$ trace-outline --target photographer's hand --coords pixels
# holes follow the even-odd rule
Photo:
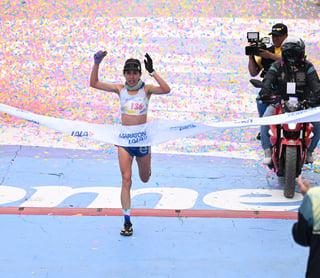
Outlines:
[[[259,56],[266,59],[271,59],[271,55],[272,53],[265,49],[259,49],[259,54],[260,54]]]
[[[265,49],[259,49],[260,56],[259,54],[259,56],[266,59],[278,60],[281,59],[281,55],[278,55],[269,51]]]
[[[298,184],[300,191],[302,195],[305,195],[307,192],[311,187],[311,186],[308,179],[304,179],[304,181],[303,183],[302,177],[303,176],[299,175],[298,180]]]

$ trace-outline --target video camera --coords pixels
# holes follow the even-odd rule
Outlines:
[[[259,56],[259,50],[261,49],[265,49],[268,47],[265,45],[270,43],[270,38],[266,37],[265,37],[260,40],[259,37],[259,32],[247,32],[247,41],[253,45],[247,46],[245,48],[245,54],[249,56],[256,55],[254,56]]]

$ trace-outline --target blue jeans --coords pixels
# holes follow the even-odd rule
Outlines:
[[[262,147],[264,150],[273,148],[272,147],[272,146],[268,132],[270,128],[269,125],[264,125],[260,127],[261,141]],[[275,107],[271,106],[273,105],[268,105],[263,115],[263,117],[266,117],[271,116],[275,114]]]
[[[312,139],[310,146],[308,148],[308,152],[312,153],[317,146],[320,138],[320,122],[312,122],[313,126],[313,130],[314,136]],[[265,150],[269,148],[272,148],[272,146],[268,132],[270,128],[269,129],[269,125],[265,125],[260,127],[261,139],[262,148]],[[275,114],[275,109],[272,105],[268,105],[263,115],[263,117],[271,116]]]
[[[312,153],[314,151],[318,144],[320,137],[320,122],[312,122],[313,126],[313,130],[314,136],[312,139],[311,143],[307,150]]]
[[[262,102],[258,100],[257,103],[257,108],[259,116],[259,117],[263,117],[265,111],[268,105],[269,104],[262,103]]]

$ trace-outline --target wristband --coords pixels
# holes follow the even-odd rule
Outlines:
[[[153,77],[155,72],[154,70],[153,72],[149,73],[151,77]]]

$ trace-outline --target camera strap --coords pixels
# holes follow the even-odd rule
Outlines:
[[[261,64],[263,67],[263,69],[260,75],[261,78],[263,78],[269,69],[271,65],[274,61],[275,60],[262,58],[261,60]],[[275,47],[273,46],[271,46],[267,48],[268,51],[272,53],[275,53]]]

